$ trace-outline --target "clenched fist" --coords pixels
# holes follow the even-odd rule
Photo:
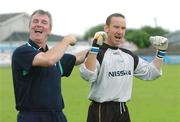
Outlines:
[[[168,46],[168,39],[162,36],[152,36],[149,38],[152,45],[153,46],[158,49],[161,50],[167,50]]]
[[[98,46],[103,44],[103,40],[104,42],[107,38],[108,37],[106,32],[103,31],[99,31],[95,33],[93,40],[93,46]]]

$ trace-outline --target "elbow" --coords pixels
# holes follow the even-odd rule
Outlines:
[[[46,64],[47,67],[53,66],[56,62],[51,59],[47,60],[45,64]]]
[[[59,60],[59,58],[53,55],[46,55],[44,59],[45,59],[45,63],[48,67],[51,66],[55,65]]]
[[[44,54],[44,53],[40,53],[36,55],[33,61],[33,66],[37,66],[48,67],[52,66],[58,61],[56,59],[51,56],[51,57]]]
[[[47,59],[42,60],[40,64],[40,66],[49,67],[53,66],[56,62],[52,59],[47,58]]]

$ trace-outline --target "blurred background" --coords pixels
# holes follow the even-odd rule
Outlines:
[[[74,53],[84,49],[88,49],[90,46],[90,42],[96,31],[102,31],[107,16],[113,13],[119,12],[125,15],[127,22],[127,29],[125,38],[126,42],[123,48],[127,48],[148,61],[151,61],[156,51],[151,45],[149,41],[149,37],[155,35],[164,36],[169,39],[169,46],[167,52],[167,54],[164,59],[163,76],[155,82],[148,84],[135,79],[132,102],[129,103],[130,112],[132,117],[132,122],[176,122],[180,121],[178,117],[180,114],[180,88],[179,90],[180,83],[178,79],[180,79],[179,73],[180,69],[180,16],[178,12],[180,8],[176,0],[153,0],[149,1],[141,0],[109,0],[105,1],[89,0],[78,0],[74,1],[68,0],[60,1],[44,0],[46,1],[38,0],[32,0],[28,1],[22,0],[5,0],[0,5],[0,122],[12,122],[16,121],[16,114],[14,98],[11,70],[11,57],[14,50],[19,46],[26,43],[29,35],[28,32],[29,18],[33,11],[37,9],[43,9],[48,11],[52,14],[53,22],[53,26],[52,33],[49,38],[48,43],[50,48],[56,44],[56,42],[62,40],[65,35],[70,34],[75,34],[79,42],[74,46],[69,46],[69,47],[66,53]],[[70,122],[85,122],[86,118],[89,101],[87,99],[89,89],[89,85],[85,83],[82,80],[79,75],[79,70],[77,66],[72,74],[73,80],[63,79],[68,82],[63,82],[63,92],[66,105],[65,112]],[[74,80],[79,82],[73,82]]]

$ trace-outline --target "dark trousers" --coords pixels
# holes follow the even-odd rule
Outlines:
[[[67,122],[65,115],[64,116],[63,112],[51,111],[44,112],[30,111],[21,111],[20,113],[19,111],[17,118],[17,122]]]
[[[126,103],[114,102],[106,102],[102,103],[92,102],[91,103],[89,107],[88,113],[87,122],[130,122],[130,118],[129,113],[127,108]]]

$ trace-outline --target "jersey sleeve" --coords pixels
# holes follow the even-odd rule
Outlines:
[[[92,71],[86,68],[85,64],[84,63],[80,65],[80,74],[83,79],[90,82],[94,82],[97,80],[98,72],[99,68],[100,70],[100,65],[98,61],[96,59],[96,65],[97,63],[96,68],[94,71]]]
[[[159,71],[154,65],[152,62],[148,62],[139,57],[139,61],[137,66],[134,72],[134,76],[140,79],[145,80],[152,80],[156,79],[162,75],[162,70]]]
[[[76,57],[74,55],[70,54],[64,54],[64,56],[60,59],[59,63],[60,65],[61,75],[63,76],[67,76],[68,77],[71,73],[73,69],[74,65],[75,67]]]
[[[16,66],[16,68],[27,70],[29,70],[32,65],[32,63],[34,59],[34,57],[41,51],[35,50],[31,47],[27,46],[24,45],[24,46],[17,48],[14,52],[12,56],[12,65],[15,66]],[[15,64],[17,65],[14,65]]]

